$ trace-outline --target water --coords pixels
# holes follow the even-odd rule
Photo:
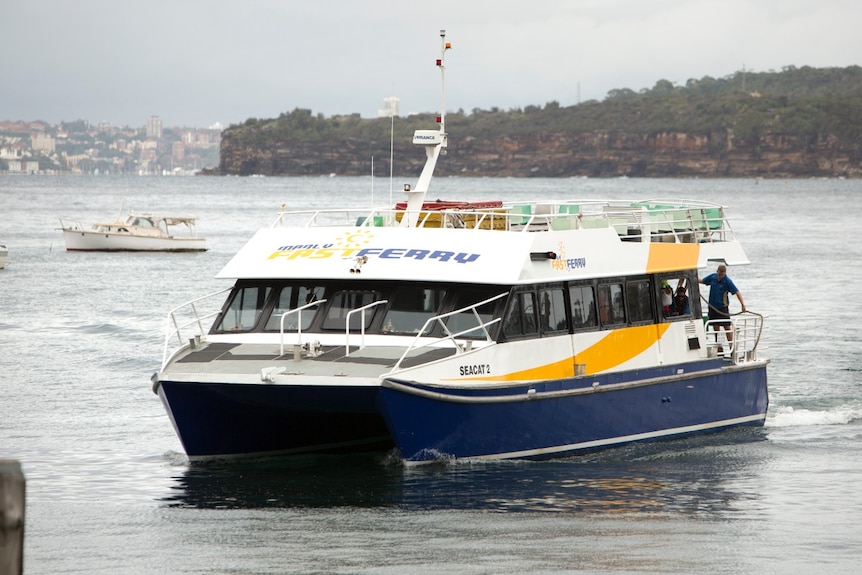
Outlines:
[[[862,549],[862,366],[859,362],[860,316],[854,297],[862,280],[862,244],[856,240],[862,204],[862,181],[816,180],[595,180],[437,179],[431,192],[440,199],[525,199],[535,190],[544,198],[682,197],[724,203],[754,265],[729,269],[751,310],[767,315],[771,402],[765,428],[660,444],[633,446],[570,460],[473,464],[405,469],[390,457],[307,458],[232,465],[190,466],[148,379],[160,364],[167,311],[189,299],[227,287],[212,278],[258,227],[271,223],[282,202],[291,207],[390,204],[389,182],[369,178],[252,178],[0,177],[0,190],[5,216],[0,237],[10,248],[8,267],[0,274],[0,457],[20,460],[27,480],[25,574],[278,573],[742,573],[858,573]],[[124,204],[134,209],[195,214],[211,250],[195,254],[94,254],[65,252],[58,217],[73,217],[85,222],[113,218]]]

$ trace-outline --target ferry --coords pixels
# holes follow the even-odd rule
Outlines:
[[[161,368],[150,378],[190,461],[254,456],[377,452],[397,453],[407,465],[462,459],[554,458],[640,441],[664,439],[764,423],[768,406],[767,361],[758,354],[764,318],[751,312],[731,316],[731,340],[704,319],[697,274],[718,262],[733,266],[750,263],[721,205],[681,199],[509,201],[425,201],[436,163],[448,145],[443,104],[437,130],[417,130],[412,141],[426,151],[426,162],[415,186],[404,185],[405,201],[379,208],[278,212],[272,225],[259,230],[216,276],[233,285],[169,311]],[[449,45],[441,30],[440,79]],[[662,299],[668,287],[676,293],[671,302]]]

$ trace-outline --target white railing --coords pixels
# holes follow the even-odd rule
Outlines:
[[[314,301],[297,308],[289,310],[281,314],[280,319],[280,355],[284,356],[284,323],[287,316],[292,314],[299,313],[308,308],[319,305],[326,302],[326,299]],[[298,335],[297,345],[302,345],[302,317],[300,313],[297,323],[297,337]]]
[[[545,213],[540,216],[533,213],[524,227],[514,226],[525,231],[536,231],[532,225],[538,221],[547,221],[552,229],[584,229],[613,227],[618,235],[629,240],[677,243],[697,243],[733,240],[732,230],[721,205],[697,200],[680,200],[658,199],[633,202],[624,202],[609,200],[597,200],[587,201],[567,200],[553,204],[552,214]],[[536,211],[536,207],[548,208],[543,203],[512,206]]]
[[[390,227],[397,225],[395,221],[395,211],[387,208],[374,208],[370,209],[328,209],[314,210],[280,211],[271,227],[323,227],[327,226]]]
[[[591,199],[587,200],[563,200],[551,202],[508,202],[502,206],[471,208],[421,209],[416,215],[416,227],[457,228],[532,232],[548,230],[563,230],[613,227],[621,237],[637,241],[684,243],[696,243],[729,241],[733,239],[733,232],[726,217],[724,207],[719,204],[697,200],[675,199],[652,199],[633,202]],[[402,218],[410,214],[406,209],[378,208],[280,211],[272,227],[291,225],[302,227],[344,226],[369,227],[398,227]]]
[[[360,344],[358,349],[365,347],[364,341],[365,335],[365,311],[378,305],[388,303],[388,300],[378,300],[361,307],[352,310],[346,315],[345,330],[345,358],[350,354],[350,320],[352,315],[356,313],[360,313]]]
[[[65,221],[63,218],[58,218],[60,222],[62,230],[83,231],[89,231],[93,227],[88,228],[81,223],[80,221],[76,220],[71,220],[67,217]]]
[[[465,334],[481,329],[487,343],[494,343],[487,328],[492,325],[502,320],[498,317],[484,323],[478,313],[478,308],[508,295],[506,292],[464,308],[429,318],[393,367],[390,373],[397,371],[403,362],[412,351],[435,345],[442,341],[450,340],[459,354],[470,350],[472,345],[472,339],[466,341],[463,345],[457,342],[456,338]],[[476,325],[454,333],[450,331],[444,320],[450,317],[470,310],[476,320]],[[441,326],[445,335],[419,345],[420,338],[434,328],[430,327],[436,322]]]
[[[717,351],[727,349],[729,357],[735,365],[757,360],[757,349],[761,338],[763,326],[763,316],[752,312],[744,312],[727,320],[710,320],[705,322],[706,338],[708,355],[723,355]],[[727,341],[725,327],[729,322],[731,326],[732,341]]]
[[[180,345],[184,344],[184,333],[188,340],[197,343],[204,338],[208,330],[203,324],[207,320],[215,317],[222,311],[220,306],[214,311],[202,314],[198,308],[197,304],[228,292],[232,288],[226,288],[219,291],[205,295],[185,303],[173,309],[168,313],[163,350],[162,369],[166,364],[170,347],[170,341],[176,336]],[[181,318],[179,313],[188,309],[191,319]],[[188,338],[188,330],[195,327],[194,334]]]

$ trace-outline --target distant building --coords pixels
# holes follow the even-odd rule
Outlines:
[[[31,149],[35,151],[40,151],[48,153],[52,153],[55,152],[55,140],[52,136],[48,135],[43,132],[33,132],[31,135]]]
[[[182,142],[174,142],[172,145],[172,160],[175,162],[183,162],[185,155],[185,144]]]
[[[0,146],[0,159],[10,160],[15,159],[20,159],[25,156],[26,146],[17,138],[15,138],[10,141]]]
[[[39,173],[39,162],[35,160],[10,160],[8,163],[8,169],[9,173],[35,174]]]
[[[146,134],[147,138],[152,139],[160,139],[162,136],[162,122],[159,116],[152,116],[147,120],[146,130]]]
[[[399,111],[400,99],[396,97],[393,96],[383,99],[384,104],[382,109],[378,110],[378,117],[382,118],[387,117],[393,117],[399,115]]]
[[[201,129],[199,130],[182,130],[179,132],[181,141],[188,147],[195,147],[204,148],[217,147],[220,143],[220,132],[209,129],[205,130]]]

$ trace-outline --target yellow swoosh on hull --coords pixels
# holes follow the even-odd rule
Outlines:
[[[617,329],[611,331],[599,341],[574,356],[555,362],[499,376],[490,376],[459,379],[459,381],[497,381],[548,380],[575,377],[574,364],[585,364],[585,374],[595,374],[615,367],[635,357],[648,349],[660,339],[670,326],[670,324],[657,324]]]
[[[585,364],[586,374],[598,373],[615,367],[635,357],[649,348],[661,338],[671,325],[666,323],[626,328],[612,331],[605,337],[576,355],[575,362],[581,364]]]

